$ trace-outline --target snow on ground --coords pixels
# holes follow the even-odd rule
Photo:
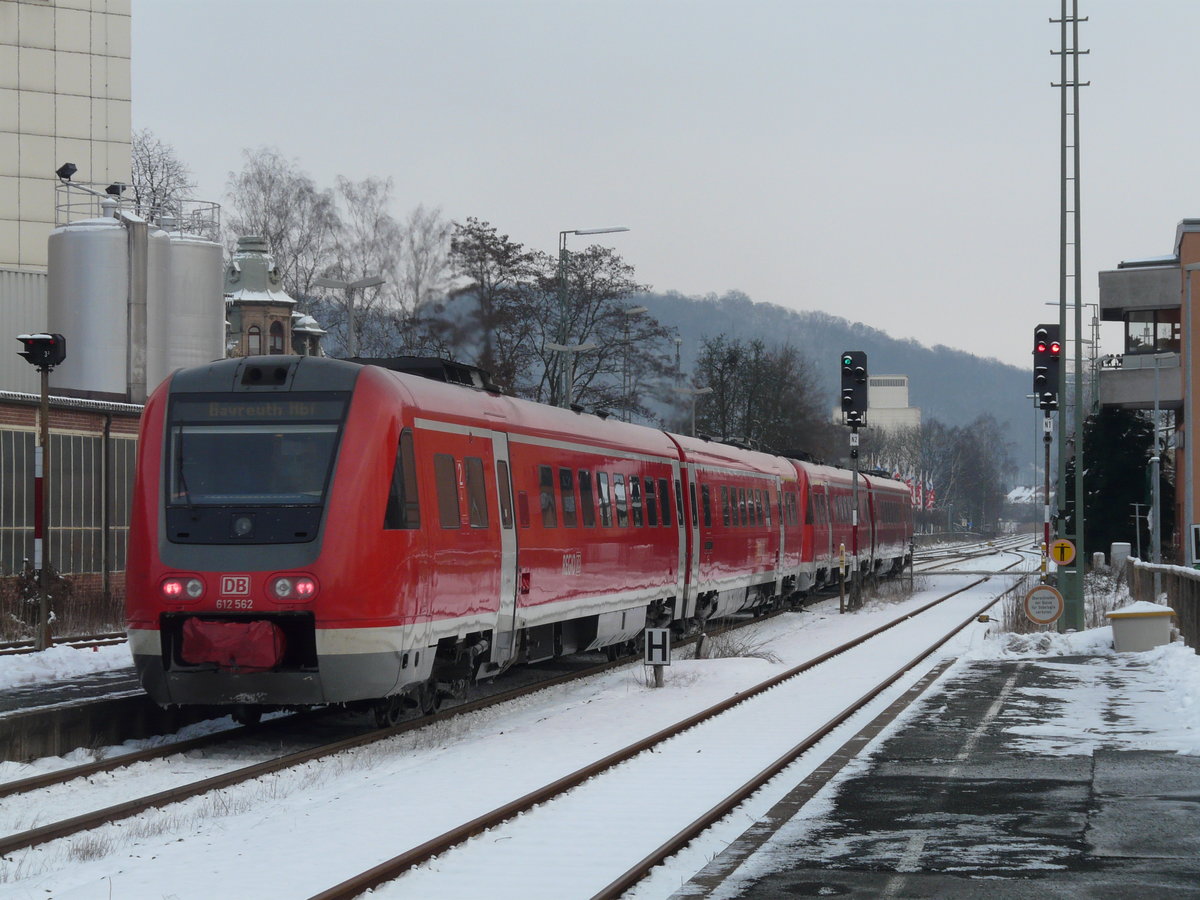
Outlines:
[[[68,839],[0,860],[0,898],[197,898],[221,895],[292,898],[308,896],[425,839],[815,655],[819,651],[893,619],[955,586],[951,576],[933,579],[911,599],[873,602],[856,614],[838,615],[836,599],[756,624],[751,638],[737,637],[736,659],[675,660],[662,691],[651,688],[641,665],[614,670],[587,681],[548,689],[504,707],[454,719],[424,731],[159,811],[148,812],[74,841]],[[1117,672],[1124,723],[1117,727],[1103,719],[1099,705],[1073,704],[1073,718],[1022,737],[1043,747],[1084,746],[1063,736],[1106,736],[1126,746],[1200,755],[1200,659],[1181,643],[1138,654],[1115,654],[1109,627],[1066,636],[1047,632],[1022,636],[996,634],[997,623],[972,626],[944,652],[962,657],[942,682],[974,660],[1092,656],[1097,678]],[[769,788],[637,889],[638,898],[666,897],[791,786]],[[128,665],[127,649],[117,646],[96,651],[59,648],[29,657],[0,657],[0,687]],[[517,859],[507,878],[481,872],[490,898],[524,897]],[[167,781],[180,760],[165,760],[145,767],[138,783],[148,791]],[[647,810],[611,809],[613,841],[621,840],[622,822]],[[997,579],[975,590],[974,604],[1000,592],[1012,579]],[[50,819],[54,809],[30,810],[29,820]],[[808,759],[797,774],[797,781],[820,762]],[[586,847],[580,853],[602,854],[604,847]],[[396,885],[385,896],[409,896]],[[849,734],[830,740],[836,748]]]
[[[41,652],[0,656],[0,690],[41,683],[65,681],[78,677],[133,666],[127,644],[119,644],[92,648],[79,649],[67,646],[55,646]]]

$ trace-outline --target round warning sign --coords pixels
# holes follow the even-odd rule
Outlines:
[[[1075,559],[1076,553],[1075,545],[1070,540],[1064,539],[1060,539],[1053,542],[1050,547],[1050,557],[1055,564],[1061,566],[1069,565]]]
[[[1024,610],[1028,618],[1037,625],[1048,625],[1054,623],[1062,616],[1064,609],[1064,600],[1062,594],[1055,588],[1049,585],[1037,585],[1026,594],[1024,601]]]

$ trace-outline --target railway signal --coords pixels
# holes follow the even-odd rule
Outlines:
[[[1033,385],[1039,408],[1043,410],[1057,410],[1061,379],[1061,353],[1060,326],[1056,324],[1042,324],[1035,327],[1034,342],[1034,362]]]
[[[24,348],[18,353],[31,364],[40,369],[51,369],[65,361],[66,349],[65,339],[62,334],[34,333],[18,335],[17,340],[21,342]]]
[[[866,424],[865,418],[868,406],[868,391],[867,354],[862,351],[846,351],[841,356],[841,403],[844,423],[856,428]]]
[[[37,573],[40,591],[38,624],[35,634],[35,649],[41,651],[51,646],[49,582],[48,520],[49,480],[45,475],[49,470],[49,372],[65,360],[66,344],[63,334],[32,333],[18,335],[17,339],[24,348],[19,353],[40,372],[39,426],[35,448],[34,475],[34,569]]]

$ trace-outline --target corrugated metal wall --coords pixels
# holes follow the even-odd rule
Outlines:
[[[47,274],[0,269],[0,389],[32,393],[40,391],[40,381],[35,368],[17,353],[21,346],[14,340],[18,334],[45,330],[47,321]]]
[[[124,571],[136,444],[135,435],[113,434],[109,439],[110,520],[107,560],[102,549],[104,535],[102,514],[104,482],[103,435],[51,433],[48,555],[53,567],[63,574],[94,573],[103,571],[106,560],[108,571]],[[35,431],[0,426],[0,576],[21,573],[24,559],[32,559],[34,511],[33,490]]]

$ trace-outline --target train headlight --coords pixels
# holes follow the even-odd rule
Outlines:
[[[181,601],[198,600],[204,595],[204,584],[199,578],[192,576],[175,576],[165,579],[161,584],[161,592],[165,599]]]
[[[273,578],[269,584],[269,590],[275,600],[306,601],[311,599],[316,595],[317,587],[315,580],[311,577],[306,575],[286,575]]]

